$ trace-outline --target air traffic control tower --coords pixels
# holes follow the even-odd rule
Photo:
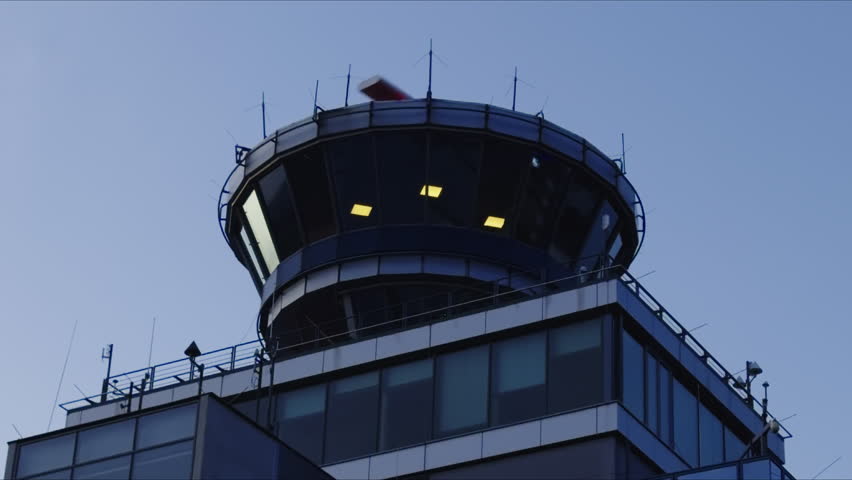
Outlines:
[[[601,479],[793,479],[783,467],[786,432],[750,390],[761,368],[749,362],[745,381],[731,374],[627,271],[644,238],[645,216],[639,196],[625,175],[623,159],[612,160],[586,140],[542,118],[488,105],[436,99],[413,99],[379,78],[363,86],[372,102],[324,111],[276,131],[253,148],[236,147],[236,162],[218,206],[222,233],[237,259],[245,266],[261,298],[257,341],[207,352],[187,351],[188,358],[105,378],[101,395],[62,404],[68,412],[65,429],[10,443],[6,478],[215,478],[220,477],[378,479],[548,478]]]

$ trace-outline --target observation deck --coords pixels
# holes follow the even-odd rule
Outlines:
[[[257,329],[268,340],[275,339],[287,346],[312,340],[300,334],[316,328],[316,317],[349,319],[317,333],[326,338],[358,330],[380,321],[363,314],[387,304],[403,303],[416,298],[461,292],[476,297],[615,265],[628,266],[641,246],[646,224],[641,201],[619,165],[581,137],[538,117],[483,104],[434,99],[373,102],[322,112],[276,131],[253,149],[237,149],[237,164],[223,188],[219,209],[222,232],[237,258],[248,269],[262,299]],[[481,290],[485,284],[501,278],[514,279],[494,292]]]

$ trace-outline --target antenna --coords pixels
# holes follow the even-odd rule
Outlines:
[[[346,79],[347,79],[346,84],[345,106],[346,107],[348,107],[348,101],[350,85],[351,71],[351,64],[349,64]]]
[[[318,110],[319,108],[317,104],[318,94],[318,88],[319,80],[316,80],[314,93],[313,108],[313,115],[316,120]]]
[[[47,431],[49,431],[52,423],[52,419],[54,415],[60,392],[70,355],[78,323],[78,318],[74,324],[69,341],[65,359],[61,373],[59,382],[54,402],[53,403],[48,424],[47,427]]]
[[[832,462],[827,466],[824,468],[816,475],[812,478],[815,480],[823,473],[840,460],[841,460],[842,456],[839,456]]]
[[[153,317],[151,333],[149,347],[148,363],[147,365],[149,369],[151,367],[152,353],[154,340],[154,336],[156,323],[156,317]]]
[[[23,436],[19,430],[16,426],[15,424],[12,424],[13,429],[15,430],[19,437],[19,438],[23,438]]]
[[[262,92],[262,100],[261,104],[262,116],[262,134],[264,139],[265,139],[267,135],[266,130],[266,120],[265,97],[265,92]]]
[[[622,131],[621,136],[622,156],[621,161],[621,165],[622,173],[626,175],[626,156],[625,145],[624,134]]]
[[[432,96],[432,78],[433,56],[432,40],[430,37],[430,45],[428,54],[429,56],[429,64],[428,79],[427,96],[427,100],[431,100]]]
[[[108,381],[111,374],[111,366],[113,354],[113,344],[109,344],[106,348],[102,349],[101,358],[102,360],[107,359],[108,361],[106,376],[103,381],[102,386],[101,402],[107,401],[106,399],[109,387]]]
[[[516,103],[517,83],[518,79],[517,72],[517,67],[516,65],[514,69],[513,88],[512,110],[515,111],[516,107]]]

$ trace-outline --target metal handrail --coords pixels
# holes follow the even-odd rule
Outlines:
[[[678,339],[690,348],[705,365],[711,370],[736,394],[745,402],[752,405],[751,409],[758,417],[763,414],[754,407],[762,404],[757,398],[737,386],[735,378],[665,307],[622,266],[616,265],[548,281],[478,299],[463,302],[416,314],[291,345],[279,350],[297,350],[299,354],[309,353],[301,348],[313,346],[318,349],[328,342],[338,345],[346,342],[332,342],[335,338],[355,336],[355,341],[364,340],[367,335],[361,336],[357,334],[377,330],[383,332],[382,327],[406,327],[411,319],[425,317],[424,325],[471,313],[476,308],[457,310],[462,307],[473,307],[482,302],[488,302],[487,308],[509,305],[570,289],[576,285],[563,285],[555,290],[545,291],[543,287],[554,286],[573,280],[580,280],[579,284],[583,285],[615,278],[631,292],[656,318],[670,329]],[[138,385],[145,374],[151,375],[148,384],[150,389],[193,380],[194,368],[188,357],[137,370],[112,376],[107,381],[123,378],[125,382],[112,383],[119,392],[129,391],[132,384]],[[196,358],[196,362],[205,364],[205,371],[219,367],[220,373],[254,365],[255,351],[260,348],[260,342],[256,340],[208,352]],[[95,403],[102,399],[100,394],[63,403],[59,406],[67,411]],[[188,365],[170,377],[156,377],[157,372],[177,365]],[[792,438],[792,433],[767,411],[767,419],[777,420],[784,433],[783,438]],[[209,362],[215,356],[225,352],[229,353],[229,359],[224,362]],[[521,298],[510,297],[526,290],[543,290]],[[455,308],[454,316],[447,313]],[[114,393],[113,399],[122,396]],[[509,298],[504,304],[499,300]],[[499,278],[494,282],[506,281]]]

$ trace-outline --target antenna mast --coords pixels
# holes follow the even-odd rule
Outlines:
[[[349,64],[346,79],[347,79],[346,84],[345,106],[346,107],[348,107],[348,99],[350,86],[351,68],[351,64]],[[315,98],[315,102],[316,104],[316,100]]]
[[[513,93],[512,110],[515,111],[516,105],[517,82],[518,79],[517,74],[517,67],[516,65],[514,70],[513,89]]]
[[[432,96],[432,77],[433,57],[432,40],[430,37],[430,46],[428,54],[429,56],[429,64],[428,79],[427,96],[427,100],[431,100]]]
[[[624,133],[621,133],[621,141],[622,153],[621,164],[622,173],[626,175],[626,157],[625,146]]]
[[[264,139],[265,139],[267,135],[266,130],[266,120],[265,99],[265,92],[262,92],[262,100],[261,104],[262,114],[262,134]]]

